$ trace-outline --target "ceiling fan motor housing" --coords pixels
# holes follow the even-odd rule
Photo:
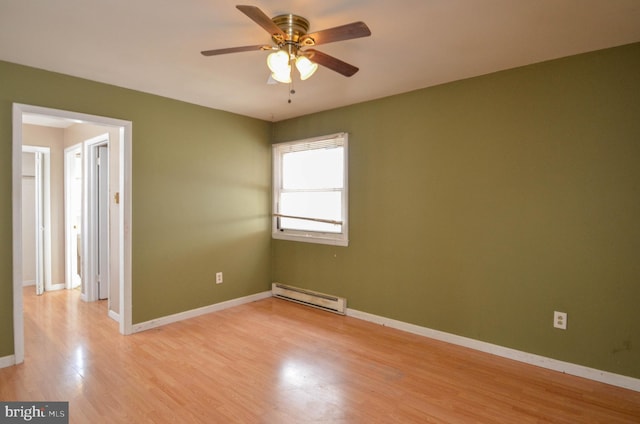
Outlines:
[[[314,41],[310,38],[300,39],[306,35],[310,25],[308,20],[300,16],[292,14],[283,14],[272,18],[273,23],[285,33],[285,37],[284,40],[280,34],[273,34],[272,38],[277,45],[281,48],[287,45],[291,45],[296,50],[300,48],[302,43],[305,45],[312,45]]]

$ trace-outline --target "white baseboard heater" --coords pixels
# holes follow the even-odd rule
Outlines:
[[[325,294],[309,290],[286,285],[278,283],[272,283],[272,296],[314,307],[342,315],[346,315],[347,303],[345,298]]]

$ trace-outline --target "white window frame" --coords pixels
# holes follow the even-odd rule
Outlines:
[[[272,215],[272,238],[282,240],[297,241],[342,246],[348,246],[348,133],[338,133],[329,135],[275,144],[272,147],[273,176]],[[343,145],[344,160],[342,199],[342,210],[341,233],[337,233],[283,229],[278,228],[278,218],[282,216],[279,211],[279,201],[282,190],[282,154],[295,150],[310,150],[317,147],[319,143],[331,143],[333,142]],[[313,220],[315,217],[303,217]]]

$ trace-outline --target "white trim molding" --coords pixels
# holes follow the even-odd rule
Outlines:
[[[10,356],[0,357],[0,368],[4,368],[12,366],[16,364],[16,360],[15,355],[8,355]]]
[[[119,323],[120,321],[120,315],[112,310],[109,310],[108,313],[109,318],[110,318],[115,321]]]
[[[214,304],[158,318],[133,325],[133,333],[141,332],[158,327],[177,322],[196,317],[202,315],[222,310],[272,297],[272,291],[266,291],[259,293]]]
[[[509,348],[465,337],[428,328],[348,308],[346,316],[363,320],[418,335],[472,349],[521,362],[564,373],[640,392],[640,379],[630,377],[591,368]]]

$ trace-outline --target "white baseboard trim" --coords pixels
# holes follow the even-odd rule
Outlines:
[[[23,281],[23,287],[31,286],[35,286],[36,284],[35,280],[26,280],[28,281]]]
[[[247,296],[218,303],[195,309],[151,320],[133,325],[132,333],[136,333],[187,319],[237,306],[268,298],[272,296],[271,290]]]
[[[113,320],[119,323],[120,321],[120,315],[112,310],[109,310],[108,312],[108,316]]]
[[[636,391],[640,392],[640,379],[630,377],[591,368],[513,349],[457,335],[371,314],[348,308],[346,315],[381,325],[464,347],[533,365],[552,370]]]
[[[0,357],[0,368],[3,368],[12,366],[16,364],[15,357],[15,355],[8,355],[10,356]]]

